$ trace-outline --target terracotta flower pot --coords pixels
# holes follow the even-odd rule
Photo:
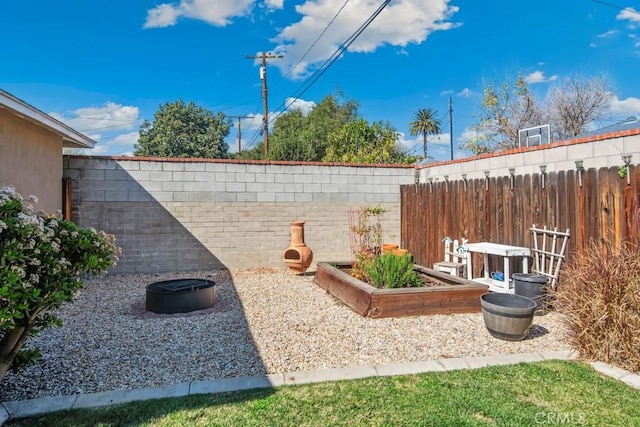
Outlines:
[[[398,245],[396,244],[384,243],[382,246],[382,253],[384,254],[392,251],[398,249]]]
[[[401,256],[405,255],[409,253],[408,250],[404,249],[394,249],[392,252],[394,255]]]

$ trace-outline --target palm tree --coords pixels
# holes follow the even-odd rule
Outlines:
[[[416,112],[414,120],[410,124],[410,135],[415,136],[422,135],[423,139],[423,147],[425,160],[427,157],[427,134],[436,134],[440,133],[440,128],[441,124],[440,120],[436,117],[437,111],[430,108],[425,109],[420,109]]]

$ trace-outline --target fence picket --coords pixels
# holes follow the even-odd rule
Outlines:
[[[456,238],[467,238],[471,242],[488,241],[530,247],[534,246],[529,229],[532,224],[571,230],[571,237],[567,243],[567,260],[584,250],[589,241],[609,242],[615,247],[640,237],[637,219],[640,179],[639,168],[631,166],[629,170],[630,183],[618,177],[618,167],[590,169],[581,172],[581,180],[575,170],[545,172],[545,184],[543,189],[540,173],[517,175],[514,180],[512,190],[510,176],[472,179],[467,180],[466,187],[462,179],[449,179],[448,186],[442,178],[432,184],[406,185],[401,187],[402,215],[401,238],[418,264],[428,266],[441,260],[440,240],[446,235]]]

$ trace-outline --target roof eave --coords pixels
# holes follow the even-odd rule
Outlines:
[[[0,108],[6,108],[12,111],[13,114],[36,123],[59,135],[63,140],[63,146],[67,147],[82,148],[94,148],[96,141],[70,127],[23,101],[0,89]]]

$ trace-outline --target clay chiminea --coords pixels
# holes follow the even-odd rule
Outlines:
[[[283,252],[283,260],[291,270],[303,274],[310,265],[313,259],[313,254],[310,248],[304,243],[304,221],[294,221],[290,223],[291,225],[291,242],[289,247]]]

